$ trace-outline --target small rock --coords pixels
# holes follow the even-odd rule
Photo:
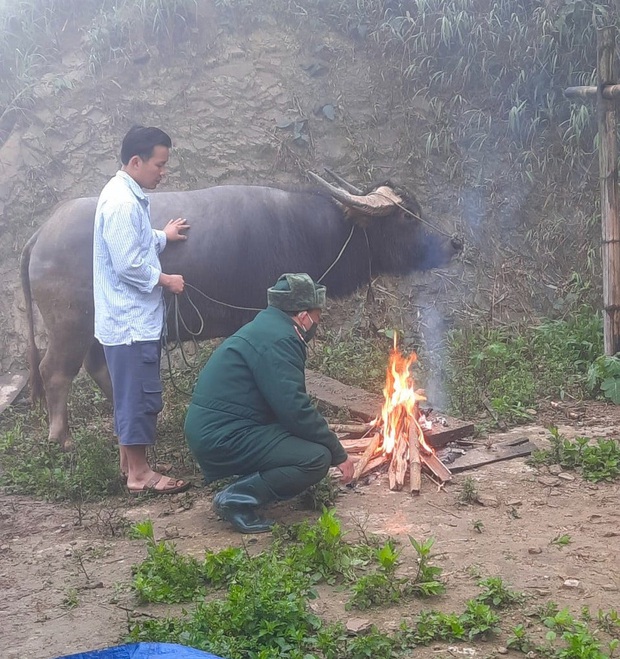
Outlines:
[[[614,584],[604,584],[606,585],[602,585],[602,589],[609,592],[616,592],[620,589]]]
[[[557,487],[561,482],[559,478],[555,477],[546,476],[538,477],[538,482],[543,485],[547,487]]]
[[[548,470],[551,475],[558,476],[562,471],[562,469],[560,465],[556,464],[548,466]]]
[[[559,478],[565,481],[574,481],[575,477],[574,476],[570,474],[565,472],[562,472],[558,474],[558,478]]]
[[[508,654],[508,652],[507,648],[501,646],[497,648],[497,651],[498,653],[503,655]]]
[[[485,507],[494,507],[494,508],[499,506],[499,501],[495,497],[484,495],[478,495],[476,501],[481,505]]]
[[[90,582],[85,585],[84,588],[88,590],[91,590],[103,588],[104,586],[103,582],[99,581],[100,582]]]
[[[69,548],[67,548],[64,553],[65,558],[66,557],[70,557],[73,555],[73,551]]]
[[[371,630],[373,623],[369,619],[361,618],[352,618],[347,621],[346,626],[347,632],[354,635],[363,634]]]
[[[3,552],[8,552],[10,549],[10,545],[6,544],[5,544],[1,546],[0,547],[0,552],[5,553]]]
[[[509,507],[517,507],[522,506],[522,501],[520,500],[510,500],[512,501],[507,501],[506,504]]]
[[[541,554],[542,552],[542,548],[540,547],[531,547],[529,548],[528,549],[528,553],[533,555],[536,554]]]
[[[563,584],[563,587],[570,589],[576,589],[580,588],[580,581],[576,579],[566,579]]]
[[[164,533],[166,538],[169,539],[179,538],[180,533],[178,527],[175,526],[171,526],[166,528]]]
[[[620,535],[620,532],[610,531],[605,533],[604,533],[603,537],[616,537]]]

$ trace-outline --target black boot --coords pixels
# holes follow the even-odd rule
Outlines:
[[[267,485],[257,472],[249,476],[243,477],[216,494],[213,503],[214,510],[222,518],[230,522],[236,530],[242,533],[261,533],[270,531],[275,522],[270,520],[264,520],[257,512],[257,508],[272,502],[278,498]]]

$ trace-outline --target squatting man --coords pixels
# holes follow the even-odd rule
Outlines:
[[[272,502],[293,497],[323,479],[332,465],[338,468],[345,484],[353,479],[354,463],[306,393],[305,370],[308,343],[315,334],[326,300],[326,287],[317,284],[305,273],[282,275],[267,292],[268,306],[215,350],[200,373],[185,420],[185,434],[190,448],[208,482],[232,476],[241,476],[214,497],[214,510],[241,533],[258,533],[268,531],[274,522],[262,518],[258,509]]]

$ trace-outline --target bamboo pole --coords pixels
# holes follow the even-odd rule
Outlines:
[[[620,220],[618,212],[617,185],[616,121],[614,101],[606,99],[602,89],[607,85],[613,85],[616,81],[615,50],[615,27],[605,27],[598,30],[598,60],[597,73],[598,91],[597,95],[599,142],[599,172],[601,187],[602,243],[604,322],[604,340],[605,354],[611,356],[620,351]]]
[[[421,470],[420,449],[417,431],[417,426],[411,418],[409,425],[409,465],[410,487],[410,492],[413,494],[419,494],[421,486]]]

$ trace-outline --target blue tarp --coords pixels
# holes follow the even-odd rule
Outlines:
[[[223,659],[211,654],[192,648],[176,644],[158,643],[136,643],[131,644],[59,657],[56,659],[149,659],[153,658],[164,659]]]

